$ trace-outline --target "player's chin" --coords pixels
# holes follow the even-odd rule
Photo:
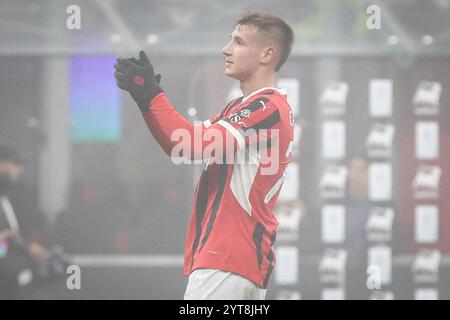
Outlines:
[[[239,80],[238,77],[237,73],[232,70],[231,68],[227,67],[224,72],[226,76],[228,76],[235,79]]]

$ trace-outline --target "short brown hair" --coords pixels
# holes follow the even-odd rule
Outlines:
[[[271,14],[263,13],[255,11],[247,11],[240,15],[237,22],[234,24],[233,28],[239,25],[252,25],[258,28],[259,30],[264,32],[270,38],[274,39],[281,47],[281,54],[279,62],[274,70],[279,71],[291,52],[294,40],[294,34],[290,26],[285,21],[278,17]]]

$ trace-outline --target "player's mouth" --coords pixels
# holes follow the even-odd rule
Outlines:
[[[226,66],[230,66],[232,63],[230,60],[226,60]]]

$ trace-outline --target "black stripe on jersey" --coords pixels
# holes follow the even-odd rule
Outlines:
[[[268,98],[266,98],[260,97],[262,98],[258,98],[253,101],[248,105],[241,108],[238,112],[244,109],[247,109],[253,112],[263,107],[263,104],[260,102],[266,103],[270,101]]]
[[[192,249],[192,255],[191,266],[192,266],[195,254],[200,240],[202,229],[202,222],[205,215],[206,211],[208,196],[208,174],[206,170],[202,172],[198,188],[196,203],[196,234]]]
[[[272,247],[275,242],[276,238],[276,232],[274,231],[272,235],[271,240],[270,251],[268,257],[267,257],[269,265],[264,282],[263,283],[263,288],[267,288],[268,282],[270,278],[270,276],[273,270],[274,264],[273,265],[274,253]]]
[[[253,239],[255,243],[256,247],[256,253],[258,265],[259,269],[261,269],[262,259],[263,261],[262,248],[262,242],[264,234],[266,231],[265,227],[261,223],[257,223],[257,224],[253,233]]]
[[[233,102],[233,101],[235,102],[236,100],[231,100],[223,109],[220,114],[217,118],[215,122],[216,122],[222,118],[224,113],[225,113],[227,109]]]
[[[272,127],[277,124],[280,120],[280,114],[278,108],[277,110],[270,115],[270,116],[263,120],[258,123],[257,123],[252,126],[246,128],[242,128],[244,129],[244,131],[251,129],[256,130],[256,131],[264,129],[268,129]]]
[[[277,124],[280,120],[280,113],[278,109],[269,116],[263,120],[249,127],[241,128],[245,132],[246,130],[253,129],[257,131],[263,129],[268,129],[272,127]],[[231,116],[225,119],[227,122],[232,123],[232,119],[234,115],[240,115],[240,111],[247,109],[250,113],[250,118],[252,113],[264,106],[263,103],[269,102],[270,100],[266,98],[257,98],[248,105],[242,108]]]
[[[247,110],[250,112],[250,116],[251,116],[251,112],[252,113],[259,109],[263,107],[263,104],[260,102],[265,102],[263,103],[269,102],[269,99],[265,98],[257,98],[249,104],[241,108],[231,115],[239,115],[243,110]],[[231,116],[224,119],[228,122],[232,122],[231,120]]]
[[[232,108],[238,104],[243,100],[243,96],[242,96],[231,102],[227,105],[221,113],[217,121],[221,119],[226,115],[227,115],[228,111],[232,109]]]
[[[259,140],[258,140],[256,145],[257,147],[257,152],[259,152],[261,150],[268,150],[272,148],[272,145],[276,145],[276,142],[273,142],[274,139],[271,139],[263,142]]]
[[[215,221],[217,216],[217,212],[223,196],[227,176],[227,172],[228,166],[225,162],[225,158],[224,160],[224,164],[221,165],[220,170],[219,185],[215,200],[214,201],[211,215],[209,219],[205,233],[203,237],[202,242],[200,249],[201,250],[205,244],[212,230]]]

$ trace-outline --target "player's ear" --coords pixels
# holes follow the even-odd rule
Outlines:
[[[277,51],[275,47],[266,47],[262,52],[261,59],[261,63],[266,64],[273,62],[276,58]]]

